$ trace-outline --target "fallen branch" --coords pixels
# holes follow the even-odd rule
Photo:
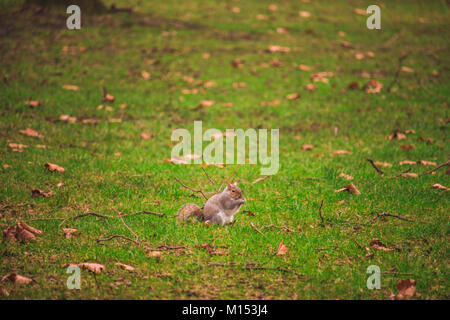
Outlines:
[[[269,225],[260,227],[262,228],[260,229],[269,228],[275,228],[284,230],[288,232],[293,232],[293,230],[288,227],[284,226],[279,226],[271,224]]]
[[[265,236],[253,223],[252,221],[250,224],[253,229],[265,237]]]
[[[320,205],[318,213],[321,220],[321,225],[324,226],[324,219],[322,215],[322,209],[324,202],[323,198],[321,201],[321,205]]]
[[[397,82],[401,71],[401,67],[403,60],[404,60],[408,57],[410,53],[408,52],[398,58],[398,65],[396,73],[394,78],[390,85],[387,87],[387,91],[390,92],[392,88]]]
[[[434,168],[424,173],[420,174],[421,176],[424,175],[430,174],[435,171],[450,164],[450,160],[447,161],[447,162],[440,164]]]
[[[163,217],[166,215],[163,213],[159,213],[151,211],[145,210],[137,212],[136,213],[121,215],[122,219],[124,217],[137,215],[141,214],[145,214],[154,215],[159,217]]]
[[[384,173],[381,169],[379,169],[371,158],[366,158],[367,161],[371,163],[372,167],[381,175],[385,174]]]
[[[213,184],[214,188],[217,188],[217,186],[214,180],[207,174],[206,170],[202,167],[201,168],[202,170],[205,174],[209,181]]]
[[[76,216],[64,219],[59,225],[59,227],[65,223],[66,221],[71,220],[76,220],[76,219],[92,215],[100,218],[113,218],[112,216],[104,215],[99,214],[95,212],[89,212],[85,213],[79,214]]]
[[[114,208],[111,208],[118,214],[118,218],[119,217],[121,221],[124,225],[136,238],[136,242],[138,242],[140,246],[139,238],[139,236],[125,223],[121,215],[121,212],[120,212]]]
[[[96,239],[97,243],[109,241],[116,238],[121,238],[128,241],[132,242],[139,246],[140,246],[140,242],[137,241],[125,236],[120,234],[118,234],[102,239],[100,238]]]
[[[192,188],[187,186],[180,181],[177,177],[174,177],[175,180],[179,183],[180,183],[180,185],[187,189],[192,191],[196,193],[200,193],[207,201],[208,199],[205,194],[204,194],[202,190],[196,190]]]
[[[376,219],[388,216],[388,217],[392,217],[405,221],[413,222],[415,221],[401,216],[400,215],[392,214],[388,212],[384,212],[384,210],[382,213],[372,212],[372,214],[376,214],[376,218],[375,216],[371,221],[371,223],[375,221]]]
[[[231,178],[236,172],[236,170],[223,182],[222,183],[217,191],[216,191],[217,193],[221,191],[219,190],[222,190],[223,185],[226,185]]]
[[[253,216],[257,215],[253,212],[249,210],[244,210],[241,212],[246,213],[248,214],[246,215]]]

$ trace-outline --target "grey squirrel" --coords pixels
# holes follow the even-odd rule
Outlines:
[[[241,206],[245,203],[245,199],[243,197],[242,192],[236,181],[234,184],[228,183],[225,189],[220,193],[218,193],[208,199],[204,206],[204,210],[195,204],[186,204],[177,212],[177,217],[180,222],[188,219],[193,216],[199,221],[203,221],[207,224],[216,224],[223,225],[233,222],[234,216],[240,210]]]

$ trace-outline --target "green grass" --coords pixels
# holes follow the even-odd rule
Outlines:
[[[417,299],[449,299],[448,245],[449,235],[449,192],[430,188],[435,183],[450,187],[448,167],[417,178],[395,177],[410,167],[412,172],[421,173],[433,167],[399,165],[400,160],[426,160],[442,163],[448,160],[449,78],[449,10],[444,1],[389,1],[382,10],[382,31],[367,30],[364,17],[353,12],[355,8],[367,8],[369,1],[280,1],[276,12],[268,11],[269,1],[163,1],[103,1],[136,8],[135,12],[94,15],[82,14],[82,30],[65,30],[65,11],[20,10],[20,1],[7,1],[1,11],[0,164],[12,167],[0,170],[0,229],[24,220],[44,232],[35,243],[0,243],[0,277],[14,271],[37,281],[23,286],[1,283],[10,293],[10,299],[387,299],[399,279],[412,278],[417,281]],[[250,183],[259,177],[260,166],[233,165],[205,168],[218,183],[237,169],[236,177],[248,201],[243,208],[256,214],[238,213],[235,225],[223,227],[176,223],[174,215],[187,201],[203,205],[203,200],[173,181],[175,176],[188,185],[214,194],[211,186],[199,167],[167,164],[173,144],[170,140],[171,132],[178,127],[192,129],[194,120],[203,120],[203,128],[280,128],[280,171],[257,185]],[[160,257],[150,257],[148,250],[122,240],[113,240],[100,245],[95,239],[115,234],[133,236],[118,219],[81,218],[64,224],[81,231],[81,235],[66,240],[56,218],[67,218],[89,211],[115,216],[113,208],[128,213],[150,210],[167,213],[163,218],[144,214],[125,218],[127,223],[147,246],[184,245],[190,250],[164,251]],[[107,269],[96,277],[82,270],[82,290],[67,290],[65,263],[99,262]],[[379,94],[367,94],[362,90],[345,90],[349,82],[357,81],[362,87],[369,79],[359,75],[364,69],[385,86]],[[183,95],[181,89],[202,86],[183,82],[184,75],[203,81],[215,80],[218,85],[198,94]],[[383,273],[381,290],[366,289],[367,266],[378,265]],[[374,237],[399,250],[392,252],[374,251],[371,258],[356,243],[367,246]],[[333,71],[329,83],[316,83],[316,91],[305,91],[311,72]],[[101,83],[116,98],[111,111],[99,110]],[[342,172],[352,176],[361,196],[333,192],[349,183],[338,176]],[[386,90],[398,69],[398,58],[409,51],[403,65],[414,68],[414,73],[401,72],[392,92]],[[57,120],[61,114],[101,120],[99,124],[65,123]],[[368,157],[393,164],[381,176],[364,160]],[[390,217],[373,221],[372,211],[387,211],[415,221],[409,222]],[[251,222],[258,227],[271,224],[288,226],[293,232],[263,228],[264,237],[251,228]],[[206,242],[230,254],[213,256],[197,246]],[[386,140],[395,130],[416,130],[404,140]],[[31,189],[54,190],[53,198],[31,198]],[[65,167],[66,173],[50,173],[43,167],[47,161]],[[18,133],[29,126],[45,137],[39,140]],[[267,53],[270,44],[290,47],[290,53]],[[19,154],[7,146],[12,141],[30,146]],[[376,57],[356,61],[354,53],[372,51]],[[86,47],[85,52],[62,53],[63,46]],[[217,102],[211,108],[194,109],[205,98]],[[113,263],[122,262],[136,267],[134,273],[120,269]],[[26,99],[38,99],[42,105],[36,108],[23,105]],[[281,240],[290,249],[286,255],[276,255]],[[275,57],[283,63],[280,68],[263,66]],[[237,58],[246,60],[242,69],[233,68],[231,62]],[[318,212],[322,198],[325,226],[321,227]],[[66,83],[81,87],[78,92],[61,90]],[[279,106],[261,107],[262,102],[280,99]],[[301,99],[287,101],[286,94],[300,92]],[[351,155],[331,156],[338,149],[349,150]],[[145,141],[139,135],[146,130],[155,136]],[[298,63],[312,67],[310,73],[297,69]],[[277,34],[277,27],[288,27],[290,34]],[[144,70],[152,74],[152,80],[144,80],[140,73]],[[232,82],[246,82],[247,88],[233,88]],[[342,48],[340,41],[352,42],[354,49]],[[313,151],[302,151],[302,144],[314,144]],[[250,263],[267,268],[259,270],[244,268]],[[300,18],[299,10],[311,12],[311,18]],[[404,152],[401,144],[413,144],[416,148]],[[269,20],[257,20],[256,14],[265,14]],[[239,15],[230,11],[233,6],[241,7]],[[232,102],[234,107],[222,107],[221,102]],[[122,123],[111,123],[110,119],[122,119]],[[37,144],[46,144],[46,149],[35,148]],[[283,272],[275,268],[288,269],[295,272]]]

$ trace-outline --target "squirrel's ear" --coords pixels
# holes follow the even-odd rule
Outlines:
[[[238,182],[234,182],[234,186],[238,187]]]
[[[231,184],[229,182],[227,185],[227,189],[231,189]]]

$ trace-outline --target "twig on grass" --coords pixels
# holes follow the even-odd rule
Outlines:
[[[381,169],[379,169],[371,158],[366,158],[367,161],[370,162],[374,169],[381,175],[385,174],[384,173]]]
[[[294,231],[290,228],[286,226],[279,226],[271,224],[269,225],[260,227],[262,228],[260,229],[268,228],[272,228],[281,229],[288,232],[292,232]]]
[[[321,226],[324,226],[324,219],[322,215],[322,209],[324,202],[323,198],[321,201],[321,205],[320,205],[318,213],[321,220]]]
[[[129,214],[121,215],[122,219],[124,217],[137,215],[141,214],[145,214],[154,215],[160,217],[164,217],[165,215],[165,213],[159,213],[151,211],[145,210]]]
[[[121,238],[128,241],[132,242],[139,246],[140,246],[140,242],[137,241],[125,236],[120,234],[116,234],[106,238],[100,238],[96,239],[97,243],[109,241],[116,238]]]
[[[218,188],[216,192],[220,192],[220,190],[222,190],[223,185],[226,185],[231,178],[236,172],[236,170],[234,170],[234,172],[223,182],[222,183],[219,188]]]
[[[371,223],[375,221],[376,219],[388,216],[389,217],[393,217],[401,220],[410,222],[414,222],[415,221],[401,216],[400,215],[392,214],[388,212],[384,212],[384,210],[382,213],[372,212],[372,214],[376,214],[376,218],[375,216],[371,221]]]
[[[428,171],[421,174],[420,174],[421,176],[424,175],[430,174],[435,171],[450,164],[450,160],[447,161],[447,162],[440,164],[434,168]]]
[[[88,212],[86,213],[79,214],[76,216],[67,218],[62,221],[59,225],[60,228],[66,221],[71,220],[76,220],[76,219],[92,215],[100,218],[114,218],[111,216],[99,214],[95,212]]]
[[[112,208],[118,215],[118,216],[123,224],[136,238],[136,242],[138,242],[140,247],[139,237],[124,221],[121,215],[121,212],[120,212],[114,208]]]
[[[201,168],[202,170],[205,174],[208,179],[213,185],[216,190],[217,186],[214,180],[207,174],[206,170],[202,167]]]
[[[228,263],[214,262],[207,263],[211,266],[230,267],[237,267],[242,269],[251,270],[263,270],[274,271],[278,271],[286,273],[292,273],[298,276],[305,277],[306,277],[306,275],[301,273],[296,272],[295,270],[279,267],[267,267],[256,265],[252,263],[250,263],[243,265],[238,265],[233,263],[227,264]]]
[[[387,91],[390,92],[392,88],[397,82],[401,71],[401,67],[403,60],[404,60],[409,56],[410,52],[407,52],[398,58],[398,64],[396,73],[393,80],[389,86],[387,87]]]
[[[250,224],[253,229],[265,237],[265,236],[253,223],[252,221]]]
[[[196,193],[200,193],[207,201],[208,199],[205,194],[204,194],[202,190],[197,190],[187,186],[180,181],[177,177],[174,177],[175,180],[179,183],[180,183],[180,185],[187,189],[192,191]]]

